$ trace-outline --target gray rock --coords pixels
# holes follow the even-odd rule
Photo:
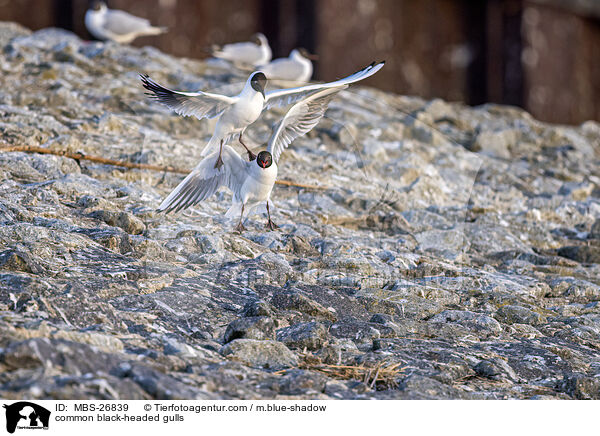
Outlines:
[[[309,395],[323,392],[328,378],[319,373],[298,369],[294,369],[286,372],[279,382],[279,393],[285,395],[296,395],[307,394]]]
[[[558,192],[559,196],[560,195],[570,196],[577,200],[584,200],[591,195],[594,189],[594,184],[587,182],[577,183],[579,182],[565,182],[561,187]]]
[[[275,322],[271,318],[263,316],[255,316],[253,317],[246,317],[238,319],[229,324],[224,334],[223,341],[225,344],[234,340],[243,338],[247,339],[266,340],[275,340]]]
[[[578,262],[589,264],[590,263],[600,263],[600,246],[593,246],[584,245],[580,246],[569,246],[561,247],[558,251],[558,255],[574,260]]]
[[[293,292],[283,292],[275,294],[270,302],[277,308],[283,310],[291,310],[298,311],[318,319],[334,321],[336,320],[335,315],[321,305],[301,293],[291,291]]]
[[[510,129],[511,130],[491,131],[484,131],[479,133],[475,139],[472,148],[475,151],[483,151],[498,157],[507,159],[511,157],[511,148],[515,147],[518,139],[521,134],[518,130]]]
[[[153,398],[164,400],[189,399],[215,399],[213,394],[194,389],[179,381],[148,367],[134,363],[124,363],[113,370],[113,373],[124,379],[130,379],[142,388]]]
[[[323,363],[333,365],[340,365],[342,361],[342,352],[344,351],[342,345],[338,343],[330,343],[323,346],[318,350],[317,355]],[[358,350],[355,345],[356,352]]]
[[[514,370],[502,359],[493,359],[491,360],[483,360],[473,367],[474,371],[480,376],[500,381],[503,380],[508,379],[512,381],[518,381],[518,377]]]
[[[489,334],[498,334],[502,331],[502,327],[498,321],[491,317],[483,314],[474,313],[469,311],[450,310],[446,310],[432,317],[429,321],[432,322],[444,323],[451,322],[457,323],[479,332],[483,332]]]
[[[276,309],[273,306],[266,302],[261,300],[256,300],[246,304],[244,308],[243,315],[245,317],[259,317],[264,316],[269,317],[274,315]]]
[[[337,338],[343,338],[352,340],[359,348],[367,350],[373,347],[373,340],[381,338],[381,334],[379,330],[368,323],[360,322],[340,322],[332,325],[330,329],[330,333]]]
[[[25,272],[30,273],[44,273],[44,268],[36,262],[30,255],[25,252],[14,250],[7,250],[0,253],[0,268],[8,270]]]
[[[393,320],[392,316],[384,313],[376,313],[371,317],[370,322],[384,325],[389,323],[393,321]]]
[[[315,322],[311,322],[307,323],[301,323],[288,327],[277,330],[277,340],[284,343],[289,348],[316,350],[320,349],[327,340],[328,336],[327,330],[322,324]]]
[[[127,212],[121,212],[102,210],[94,212],[89,216],[101,220],[110,225],[119,227],[128,233],[136,235],[141,233],[145,230],[145,226],[142,220]]]
[[[597,219],[592,226],[589,234],[589,238],[594,239],[600,239],[600,219]]]
[[[228,343],[221,348],[220,353],[224,356],[242,362],[247,365],[254,367],[275,370],[297,366],[298,362],[296,355],[280,342],[266,340],[244,339],[237,339]]]
[[[559,384],[558,389],[576,399],[585,400],[596,400],[600,399],[600,379],[597,377],[592,377],[579,373],[574,373],[570,374],[565,374],[564,378]]]
[[[14,342],[2,351],[1,359],[5,365],[11,368],[33,368],[55,366],[61,368],[70,374],[84,374],[98,371],[109,373],[114,366],[121,362],[117,356],[101,353],[88,345],[62,340],[53,340],[46,338],[34,338],[20,342]]]
[[[402,395],[401,398],[414,400],[419,399],[468,399],[470,395],[459,390],[450,385],[442,383],[434,379],[422,376],[412,375],[400,381],[398,389]]]
[[[521,324],[539,325],[545,322],[545,317],[523,306],[511,305],[507,305],[499,308],[495,315],[496,319],[507,324],[512,324],[516,323]]]

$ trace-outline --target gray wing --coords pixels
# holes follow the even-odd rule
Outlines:
[[[262,54],[260,46],[252,42],[243,42],[239,43],[227,44],[213,51],[213,57],[222,58],[227,60],[250,63],[261,57]]]
[[[222,153],[222,158],[224,165],[219,169],[214,168],[215,163],[218,155],[218,151],[210,154],[201,161],[196,167],[169,195],[161,204],[156,211],[168,213],[172,211],[176,212],[194,205],[206,199],[216,192],[219,187],[224,186],[228,187],[233,193],[238,195],[245,178],[246,171],[246,164],[238,154],[229,146],[223,146]]]
[[[301,77],[304,71],[302,65],[295,61],[287,58],[277,59],[259,69],[267,76],[268,80],[291,80],[289,81],[297,80]]]
[[[276,163],[284,149],[296,138],[304,135],[315,127],[323,116],[330,102],[337,93],[350,85],[342,85],[336,88],[327,88],[313,94],[307,98],[295,104],[288,112],[276,127],[268,143],[267,149],[272,155]]]
[[[109,9],[106,14],[106,18],[104,26],[105,29],[115,34],[123,35],[144,30],[152,26],[149,20],[132,15],[124,11],[118,10],[111,10]]]
[[[140,75],[141,80],[144,87],[152,93],[147,95],[149,95],[170,108],[180,115],[185,116],[194,116],[199,119],[206,118],[213,118],[222,114],[231,104],[235,103],[236,98],[222,95],[204,92],[197,92],[193,93],[176,91],[171,90],[155,82],[146,75]]]
[[[367,78],[371,76],[381,69],[385,63],[385,61],[375,63],[375,62],[351,75],[337,81],[286,89],[275,90],[267,92],[265,97],[265,110],[276,105],[282,106],[293,103],[316,91],[328,88],[335,88],[344,85],[348,85]]]

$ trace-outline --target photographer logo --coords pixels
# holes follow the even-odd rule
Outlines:
[[[25,430],[48,429],[50,416],[51,412],[43,407],[31,402],[22,401],[8,405],[4,405],[6,416],[6,429],[10,434],[14,433],[16,429]]]

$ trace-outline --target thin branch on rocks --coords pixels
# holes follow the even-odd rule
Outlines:
[[[78,152],[72,152],[61,150],[50,149],[36,146],[25,145],[15,146],[7,145],[9,146],[0,146],[0,152],[20,152],[46,154],[62,156],[76,160],[86,160],[92,162],[132,169],[144,169],[153,171],[177,173],[182,174],[188,174],[192,170],[168,166],[163,166],[148,164],[123,161],[105,158],[97,156],[88,155]],[[278,180],[274,183],[284,186],[316,190],[324,190],[328,187],[298,183],[286,180]]]

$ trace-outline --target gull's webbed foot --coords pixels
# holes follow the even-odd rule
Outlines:
[[[268,219],[267,223],[266,223],[265,227],[270,230],[273,231],[279,228],[279,226],[274,223],[271,219]]]
[[[221,155],[219,155],[215,163],[214,168],[216,169],[220,169],[224,164],[224,163],[222,159]]]

